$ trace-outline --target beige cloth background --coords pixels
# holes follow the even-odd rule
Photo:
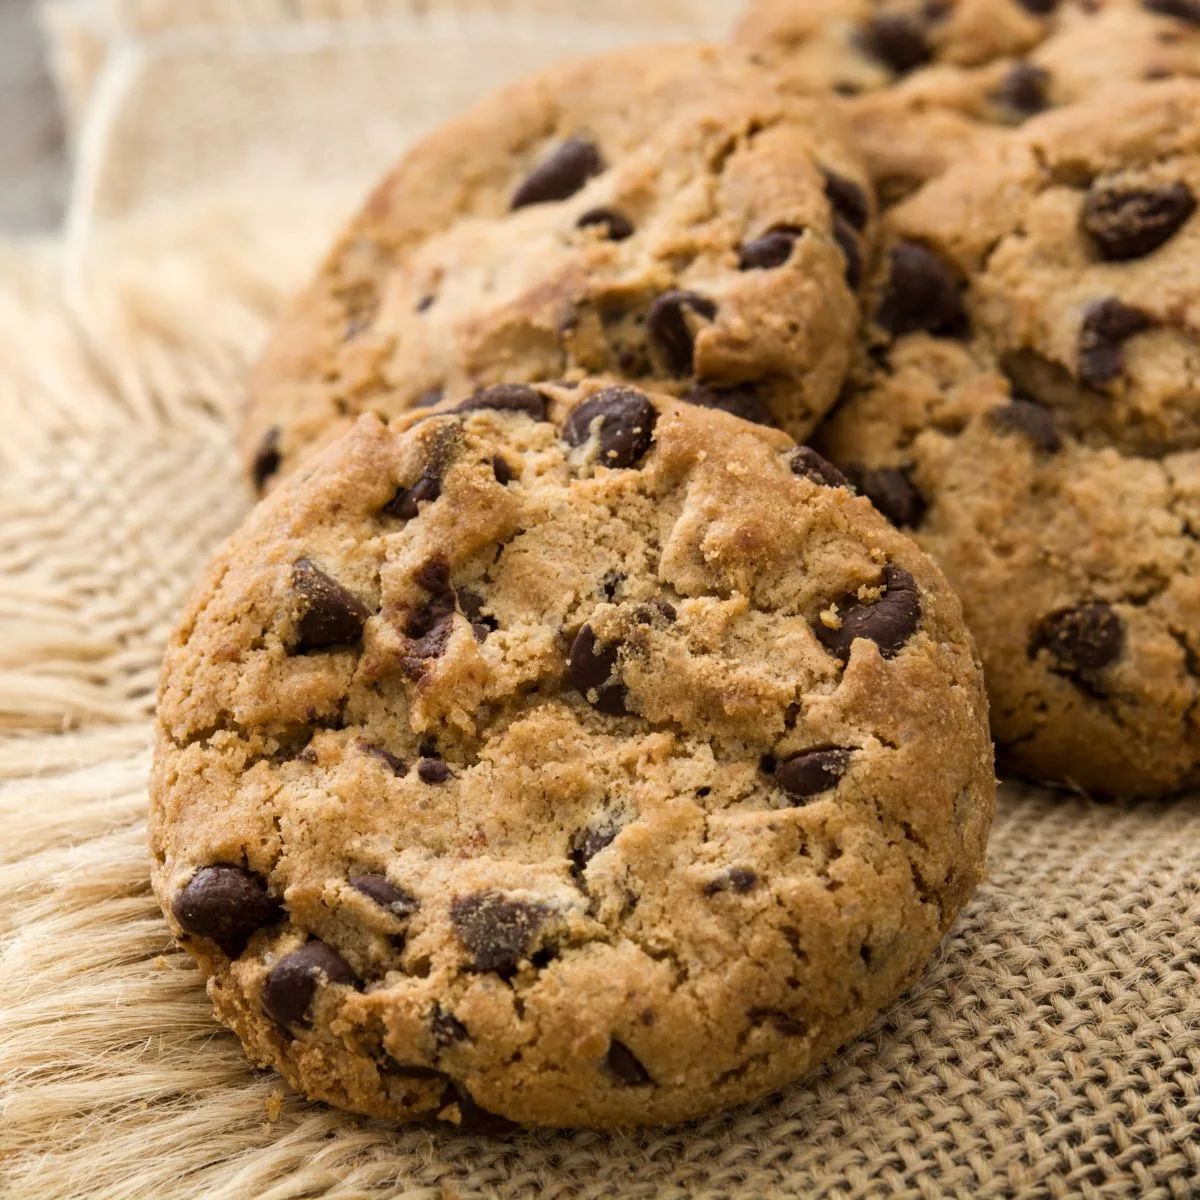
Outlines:
[[[259,0],[58,2],[47,10],[79,164],[67,232],[60,244],[0,248],[0,1194],[8,1200],[359,1197],[429,1200],[532,1196],[747,1200],[758,1197],[985,1197],[1179,1200],[1200,1195],[1200,797],[1129,806],[1006,786],[997,818],[988,881],[913,991],[827,1067],[781,1096],[684,1128],[617,1135],[540,1133],[499,1140],[389,1127],[304,1102],[272,1075],[248,1069],[235,1038],[215,1027],[191,960],[173,948],[149,890],[143,841],[152,695],[161,644],[184,594],[213,546],[247,508],[228,429],[243,372],[286,293],[300,282],[359,190],[415,131],[504,78],[566,53],[628,40],[723,32],[734,6],[722,0],[407,0]]]

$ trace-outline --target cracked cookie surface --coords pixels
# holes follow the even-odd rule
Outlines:
[[[873,363],[820,432],[815,444],[941,563],[961,599],[986,668],[993,728],[1002,762],[1036,779],[1066,781],[1104,794],[1153,795],[1200,784],[1200,272],[1200,82],[1138,84],[1034,121],[990,162],[961,164],[889,213],[885,258],[890,272],[875,303]]]
[[[241,440],[254,483],[272,487],[310,446],[334,439],[361,412],[389,416],[493,383],[603,375],[632,380],[806,435],[835,399],[849,360],[857,314],[855,287],[872,248],[873,195],[842,119],[823,101],[784,88],[737,50],[705,46],[656,46],[625,51],[561,67],[519,83],[428,136],[381,183],[328,258],[311,288],[294,303],[252,377]]]
[[[890,204],[966,156],[976,156],[1003,141],[1007,130],[1042,112],[1090,98],[1112,85],[1178,76],[1200,77],[1200,5],[1191,0],[943,0],[934,4],[903,0],[759,0],[741,24],[739,40],[764,60],[841,95],[883,201]]]
[[[995,787],[981,674],[958,602],[931,561],[848,488],[830,465],[778,432],[661,395],[586,380],[577,387],[496,385],[456,405],[383,423],[371,415],[261,503],[217,557],[172,640],[162,675],[151,822],[155,890],[176,934],[205,969],[217,1015],[240,1035],[254,1061],[275,1065],[306,1094],[366,1113],[497,1130],[519,1125],[614,1125],[681,1120],[776,1089],[822,1061],[910,984],[980,877]]]

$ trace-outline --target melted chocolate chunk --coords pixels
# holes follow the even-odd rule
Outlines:
[[[695,386],[681,397],[684,401],[702,407],[719,410],[760,425],[778,428],[778,424],[765,401],[761,397],[752,383],[719,389],[705,385]]]
[[[314,939],[281,959],[268,974],[263,994],[263,1008],[281,1026],[308,1025],[308,1010],[319,986],[331,984],[355,985],[358,979],[349,965],[336,950],[324,942]]]
[[[572,875],[578,883],[582,880],[588,863],[614,841],[619,831],[614,824],[606,824],[596,828],[584,828],[576,834],[570,856],[572,864]]]
[[[416,897],[409,892],[392,884],[385,875],[378,873],[370,873],[349,877],[350,886],[396,917],[401,918],[408,918],[418,911],[420,904]]]
[[[595,431],[598,441],[598,462],[611,468],[630,468],[640,462],[650,448],[657,414],[647,397],[634,389],[625,387],[609,387],[598,392],[573,410],[564,425],[563,436],[570,446],[582,446]]]
[[[1027,63],[1021,62],[1014,65],[1003,78],[990,98],[1021,120],[1041,112],[1049,107],[1049,93],[1050,73],[1043,68]]]
[[[652,1085],[654,1081],[645,1067],[625,1044],[614,1038],[611,1042],[605,1059],[605,1065],[612,1076],[623,1086],[643,1086]]]
[[[283,459],[279,448],[281,433],[280,427],[272,427],[266,431],[255,454],[252,466],[252,475],[256,490],[261,492],[267,480],[277,472]]]
[[[844,474],[809,446],[799,446],[792,453],[789,463],[792,473],[819,485],[831,487],[851,487],[850,481]]]
[[[847,221],[840,216],[835,216],[833,223],[833,236],[841,251],[845,260],[845,278],[848,285],[852,290],[857,290],[862,280],[862,258],[857,236]]]
[[[628,219],[614,209],[601,207],[585,211],[576,221],[577,228],[602,227],[606,238],[613,241],[623,241],[633,234],[634,228]]]
[[[564,200],[575,194],[593,177],[601,173],[606,168],[597,146],[586,138],[574,137],[564,141],[530,173],[513,195],[510,208],[514,210],[530,205]]]
[[[1101,670],[1115,663],[1122,655],[1125,643],[1125,624],[1109,604],[1102,602],[1093,602],[1051,613],[1034,629],[1029,646],[1029,655],[1032,659],[1042,650],[1047,651],[1056,669],[1069,673],[1077,671],[1091,672]]]
[[[523,1132],[516,1122],[478,1106],[471,1094],[460,1084],[452,1080],[441,1099],[442,1107],[457,1106],[459,1114],[458,1128],[464,1132],[492,1136],[498,1136]]]
[[[514,473],[512,468],[504,458],[500,456],[494,456],[491,461],[494,476],[497,482],[505,487],[514,477]]]
[[[875,603],[862,603],[853,595],[845,597],[838,604],[839,627],[831,628],[819,619],[814,626],[815,636],[827,649],[844,663],[848,661],[854,640],[861,638],[873,641],[885,659],[895,657],[918,627],[921,615],[920,597],[913,577],[905,569],[889,563],[884,569],[883,583],[885,591]]]
[[[1187,24],[1200,26],[1200,2],[1196,0],[1143,0],[1143,7],[1149,12],[1174,18]]]
[[[882,63],[897,74],[903,75],[929,61],[932,53],[921,25],[914,19],[905,15],[884,12],[876,15],[862,25],[857,32],[856,42],[864,53]]]
[[[388,766],[396,776],[401,777],[407,773],[407,765],[404,761],[384,747],[364,741],[359,741],[358,748],[364,753],[379,759],[388,765]]]
[[[826,168],[823,172],[825,183],[825,193],[836,213],[841,215],[854,229],[860,232],[865,229],[870,213],[870,206],[866,191],[856,183]]]
[[[591,626],[585,624],[576,636],[569,652],[568,673],[572,684],[595,709],[609,715],[626,715],[626,688],[615,675],[619,645],[599,646]]]
[[[365,605],[307,558],[301,558],[292,565],[292,589],[299,602],[300,612],[297,628],[297,639],[292,648],[292,653],[301,654],[323,649],[356,645],[361,640],[363,628],[371,613]]]
[[[703,887],[703,893],[707,898],[727,890],[731,890],[738,893],[744,894],[752,890],[758,881],[757,875],[747,868],[735,867],[710,881]]]
[[[1082,228],[1089,234],[1101,257],[1111,261],[1126,261],[1144,257],[1162,246],[1176,234],[1196,211],[1196,199],[1187,184],[1180,182],[1154,187],[1128,187],[1112,181],[1097,180],[1091,185],[1084,202],[1081,217]]]
[[[537,936],[547,917],[547,911],[543,906],[520,900],[510,900],[494,889],[455,899],[451,906],[451,918],[459,938],[471,957],[471,969],[481,972],[495,972],[505,978],[514,974],[522,960],[528,958]]]
[[[901,241],[891,250],[889,285],[876,316],[877,323],[885,330],[895,336],[923,330],[938,335],[954,335],[961,332],[965,324],[965,316],[957,279],[952,270],[927,248],[915,242]]]
[[[452,777],[452,771],[443,760],[436,758],[424,758],[418,763],[417,770],[418,775],[422,782],[432,785],[444,783]]]
[[[456,406],[455,411],[464,412],[484,409],[505,412],[523,413],[538,421],[546,420],[546,400],[535,388],[521,384],[500,384],[480,389]]]
[[[801,227],[784,225],[774,227],[758,237],[740,246],[738,265],[740,270],[769,270],[783,265],[790,258],[794,244],[804,231]]]
[[[382,509],[382,513],[405,520],[415,519],[419,514],[419,503],[424,502],[431,502],[439,498],[441,491],[441,479],[435,475],[427,474],[421,476],[411,488],[399,488],[393,497]]]
[[[853,750],[847,748],[834,748],[811,750],[792,755],[778,763],[775,772],[775,780],[788,796],[797,800],[804,800],[836,787],[848,767]]]
[[[886,519],[899,528],[917,528],[926,510],[926,501],[906,470],[897,468],[870,468],[846,467],[847,474],[860,492],[865,495]]]
[[[449,1011],[435,1003],[432,1008],[429,1023],[435,1047],[441,1050],[453,1044],[471,1040],[465,1025],[461,1022]]]
[[[999,432],[1017,434],[1025,437],[1039,450],[1046,453],[1056,453],[1061,447],[1061,439],[1053,412],[1041,404],[1015,396],[1007,405],[988,411],[988,423]]]
[[[1129,338],[1150,328],[1152,323],[1150,316],[1139,309],[1123,304],[1113,296],[1094,302],[1085,309],[1080,334],[1077,372],[1081,381],[1092,387],[1100,387],[1114,380],[1123,370],[1123,343]]]
[[[266,881],[255,872],[229,865],[201,867],[177,896],[172,906],[173,915],[186,932],[213,940],[229,958],[237,958],[254,932],[279,920],[283,911],[279,902],[268,893]]]
[[[695,336],[686,315],[691,313],[705,320],[712,320],[718,311],[714,302],[694,292],[682,290],[671,290],[660,295],[652,304],[646,317],[646,332],[660,353],[670,374],[681,378],[691,374],[693,367]]]

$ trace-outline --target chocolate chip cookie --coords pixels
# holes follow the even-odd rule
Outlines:
[[[493,383],[598,375],[651,382],[661,390],[806,435],[836,397],[850,355],[857,312],[855,289],[870,251],[873,200],[862,164],[840,119],[825,103],[784,88],[737,51],[702,45],[632,49],[560,68],[518,84],[434,133],[402,160],[355,218],[309,291],[296,302],[253,376],[242,441],[255,484],[267,487],[288,471],[305,448],[337,436],[362,411],[388,416]]]
[[[254,1061],[277,1066],[304,1093],[365,1113],[407,1120],[434,1118],[476,1129],[673,1122],[782,1087],[857,1033],[913,979],[979,878],[995,794],[981,674],[956,599],[931,561],[849,489],[833,466],[779,432],[659,394],[588,380],[577,386],[492,385],[459,404],[382,422],[372,414],[267,497],[219,554],[172,640],[162,675],[151,825],[155,888],[175,933],[204,968],[218,1017],[238,1032]]]
[[[764,59],[847,97],[845,105],[883,200],[892,203],[963,157],[979,155],[1004,138],[1004,130],[1048,109],[1083,100],[1113,84],[1179,76],[1200,76],[1200,5],[1188,0],[950,0],[940,3],[881,3],[876,0],[760,0],[742,24],[739,39]]]
[[[1029,123],[995,160],[953,168],[889,214],[889,270],[872,325],[874,366],[819,434],[818,444],[890,518],[937,558],[961,597],[984,660],[995,736],[1003,762],[1033,778],[1068,781],[1101,794],[1152,795],[1200,784],[1200,246],[1200,82],[1172,81],[1129,86]]]

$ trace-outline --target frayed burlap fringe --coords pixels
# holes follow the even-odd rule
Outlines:
[[[175,158],[141,152],[171,138],[147,136],[172,68],[143,37],[181,39],[246,14],[278,25],[427,10],[515,14],[512,38],[554,0],[300,0],[75,2],[72,19],[92,22],[90,50],[77,57],[77,140],[86,159],[66,245],[0,250],[0,1178],[3,1200],[361,1197],[448,1200],[501,1197],[757,1200],[761,1197],[1184,1200],[1200,1195],[1200,797],[1127,807],[1011,786],[1004,788],[990,855],[991,876],[911,993],[828,1066],[781,1096],[684,1128],[619,1135],[528,1134],[503,1141],[391,1127],[304,1102],[272,1075],[249,1069],[234,1038],[216,1027],[192,961],[173,947],[149,889],[144,833],[153,687],[162,644],[190,583],[249,506],[231,444],[243,375],[288,292],[298,286],[358,191],[353,170],[304,188],[283,177],[198,196]],[[247,92],[222,92],[238,74],[214,49],[209,100],[226,97],[227,146],[258,151],[270,138],[236,125]],[[593,0],[572,10],[599,25],[626,0]],[[366,110],[342,63],[347,131]],[[383,141],[365,137],[355,160],[364,173]],[[303,138],[279,162],[304,162]]]

